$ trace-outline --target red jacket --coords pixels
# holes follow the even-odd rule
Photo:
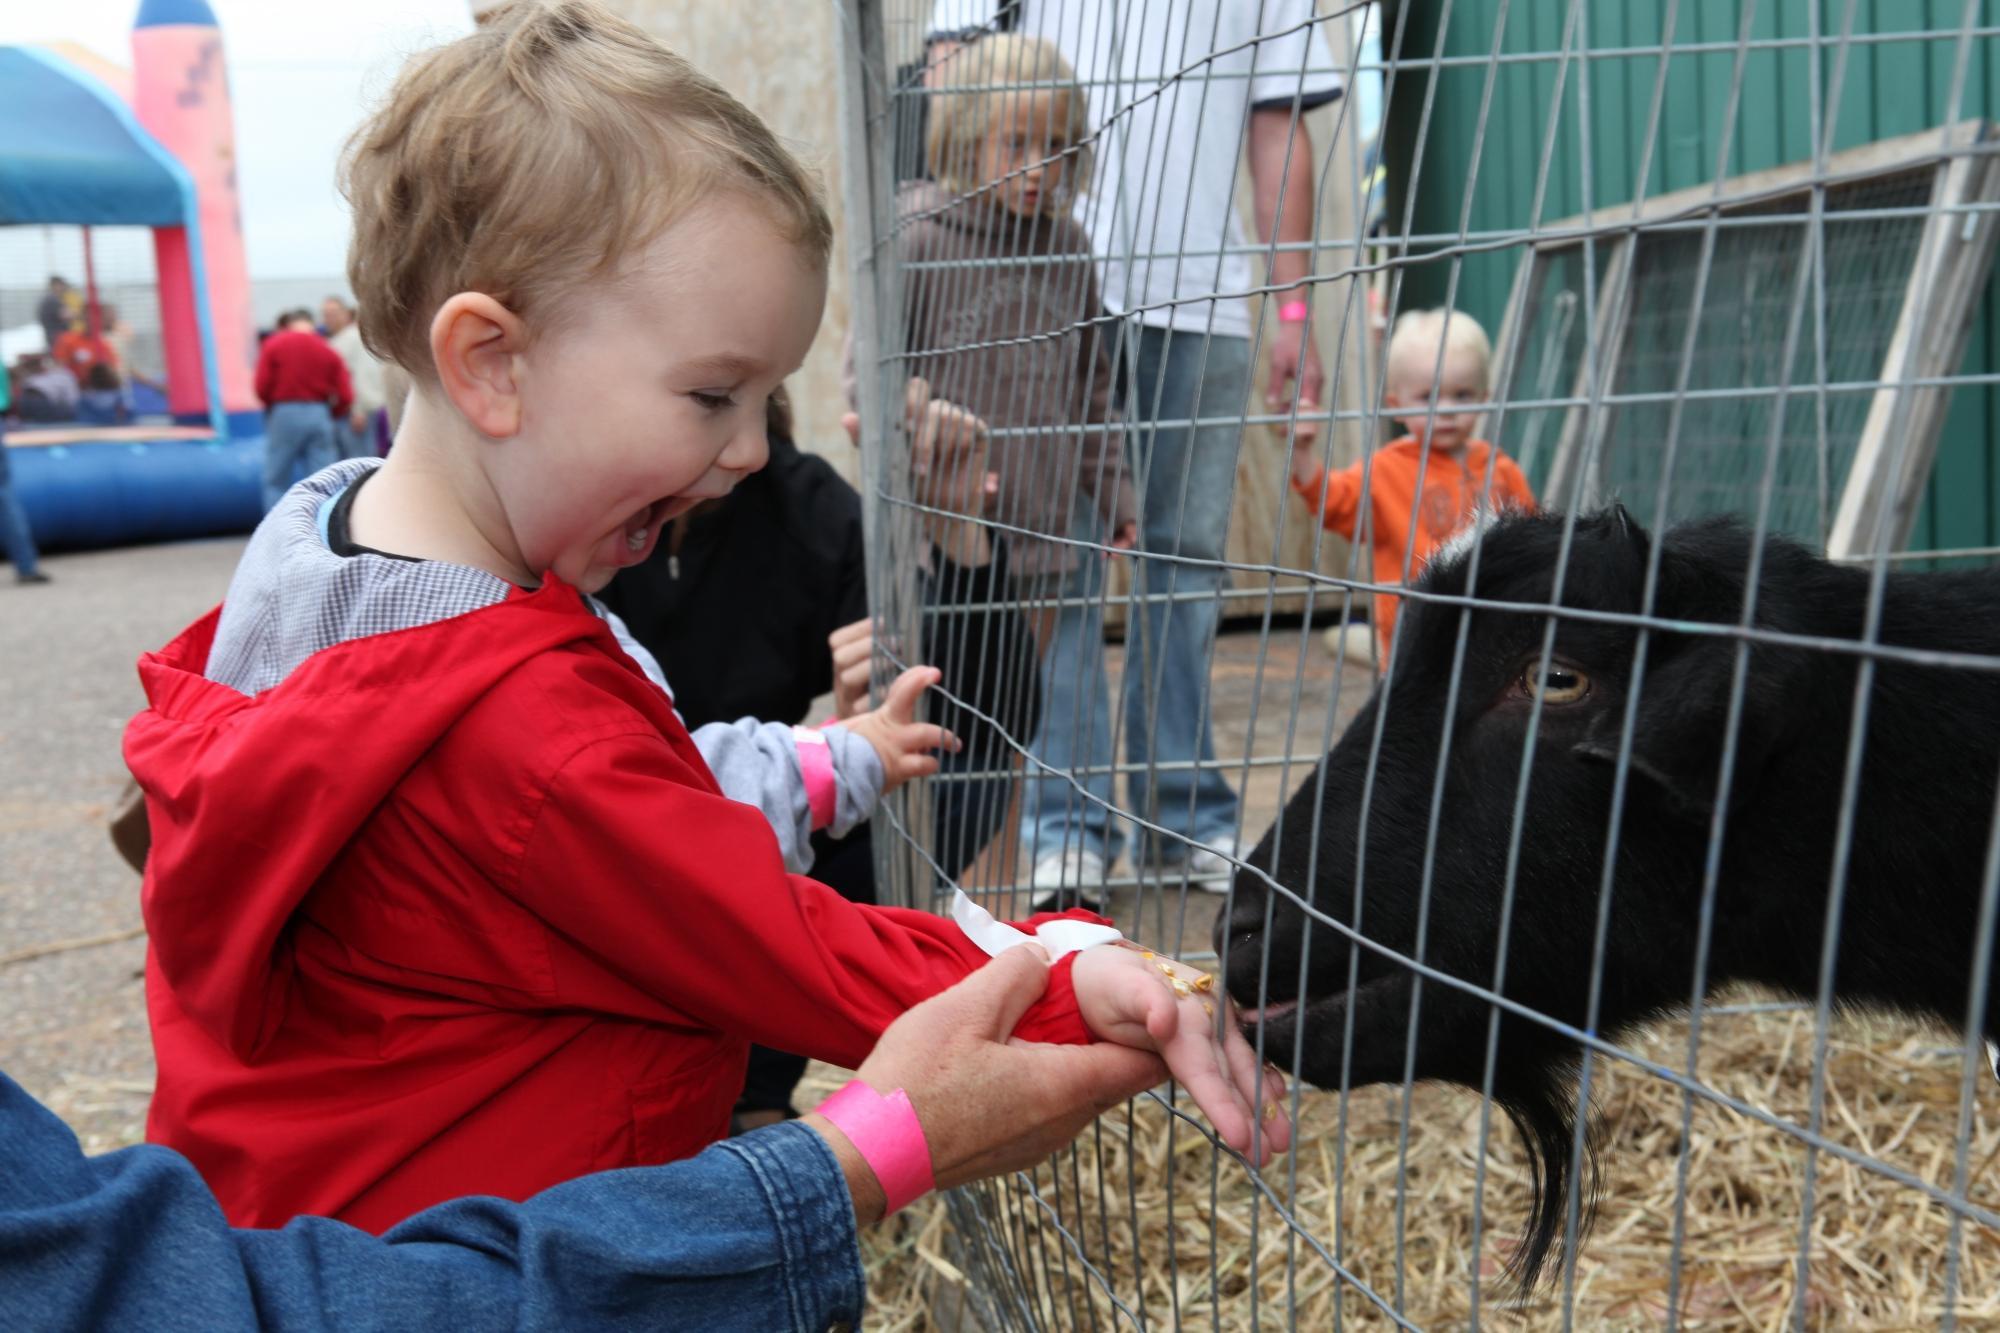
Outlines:
[[[263,341],[255,369],[254,388],[266,408],[282,402],[307,402],[328,404],[336,417],[346,415],[352,406],[353,394],[350,376],[342,357],[319,335],[301,330],[280,330]]]
[[[318,1212],[378,1231],[437,1201],[479,1192],[519,1199],[584,1172],[687,1157],[723,1134],[751,1040],[854,1068],[893,1017],[987,961],[953,923],[923,912],[855,907],[821,885],[783,873],[775,839],[756,808],[724,799],[671,707],[573,590],[550,578],[543,590],[429,626],[348,641],[310,657],[279,685],[253,698],[202,677],[218,611],[139,664],[150,705],[127,729],[126,758],[145,789],[153,837],[142,899],[150,940],[146,987],[159,1071],[147,1136],[192,1158],[236,1225],[270,1226]],[[1058,965],[1047,993],[1016,1031],[1033,1040],[1088,1042],[1065,965]]]

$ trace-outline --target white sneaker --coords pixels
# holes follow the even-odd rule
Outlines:
[[[1237,867],[1232,858],[1238,853],[1238,844],[1234,835],[1224,834],[1210,843],[1194,846],[1184,862],[1167,868],[1167,873],[1175,878],[1185,875],[1192,886],[1213,894],[1226,894]]]
[[[1365,623],[1351,623],[1344,626],[1336,625],[1324,631],[1323,640],[1328,650],[1335,656],[1366,666],[1376,666],[1377,646],[1372,626]]]
[[[1104,858],[1096,852],[1082,847],[1067,847],[1062,851],[1044,855],[1035,862],[1030,876],[1031,910],[1035,912],[1062,910],[1075,905],[1102,915],[1103,905],[1101,896],[1107,868]]]

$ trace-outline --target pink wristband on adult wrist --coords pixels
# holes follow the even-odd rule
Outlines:
[[[792,732],[811,813],[813,830],[825,829],[833,822],[836,811],[836,781],[829,741],[821,730],[794,725]]]
[[[899,1088],[884,1097],[859,1078],[853,1079],[815,1108],[815,1112],[839,1128],[874,1172],[885,1196],[885,1216],[902,1208],[935,1188],[929,1147],[920,1122],[904,1090]]]
[[[1294,300],[1281,305],[1278,312],[1279,322],[1299,323],[1304,322],[1309,316],[1308,302],[1302,300]]]

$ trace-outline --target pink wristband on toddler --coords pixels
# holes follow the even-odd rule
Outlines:
[[[1302,323],[1308,318],[1309,310],[1307,302],[1303,300],[1294,300],[1281,305],[1278,312],[1279,322]]]
[[[859,1078],[853,1079],[815,1108],[815,1112],[839,1128],[874,1172],[885,1196],[885,1216],[902,1208],[936,1187],[927,1139],[905,1091],[899,1088],[884,1097]]]
[[[822,731],[802,726],[793,726],[792,732],[811,813],[813,830],[825,829],[833,822],[836,811],[836,782],[829,741]]]

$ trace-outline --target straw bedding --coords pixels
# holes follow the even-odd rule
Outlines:
[[[875,1328],[949,1327],[969,1277],[974,1307],[1011,1311],[1003,1324],[1071,1328],[1162,1327],[1391,1328],[1396,1322],[1336,1273],[1306,1235],[1377,1293],[1416,1327],[1463,1327],[1474,1317],[1496,1328],[1560,1327],[1565,1303],[1561,1274],[1519,1301],[1502,1270],[1527,1212],[1529,1184],[1513,1129],[1496,1113],[1488,1140],[1479,1254],[1472,1253],[1481,1110],[1477,1096],[1439,1085],[1411,1091],[1407,1148],[1400,1147],[1403,1090],[1367,1088],[1349,1096],[1343,1161],[1338,1095],[1305,1093],[1299,1152],[1266,1171],[1264,1198],[1239,1163],[1217,1157],[1201,1130],[1148,1098],[1103,1120],[1072,1152],[1035,1172],[1033,1195],[1021,1180],[968,1192],[960,1211],[984,1210],[980,1245],[969,1244],[941,1200],[928,1200],[864,1238]],[[1809,1154],[1797,1137],[1699,1097],[1691,1119],[1678,1300],[1684,1328],[1787,1328],[1793,1316]],[[1574,1271],[1574,1326],[1611,1329],[1657,1327],[1667,1323],[1683,1110],[1682,1090],[1622,1061],[1597,1061],[1593,1081],[1602,1168],[1598,1217]],[[1809,1328],[1930,1329],[1944,1319],[1952,1212],[1926,1195],[1859,1165],[1817,1153],[1804,1303]],[[1830,1032],[1824,1137],[1947,1190],[1952,1186],[1962,1063],[1949,1035],[1881,1017],[1841,1017]],[[1712,1013],[1705,1021],[1698,1071],[1702,1083],[1797,1125],[1809,1122],[1814,1036],[1810,1011]],[[1963,1327],[2000,1327],[2000,1234],[1969,1220],[1961,1227],[1955,1309]],[[1968,1198],[2000,1212],[2000,1097],[1981,1061],[1969,1138]],[[1685,1067],[1688,1024],[1670,1021],[1633,1035],[1624,1047],[1669,1068]],[[839,1076],[816,1066],[817,1087],[831,1091]],[[1286,1226],[1271,1198],[1296,1217],[1302,1235]],[[1398,1179],[1404,1232],[1398,1271]]]

